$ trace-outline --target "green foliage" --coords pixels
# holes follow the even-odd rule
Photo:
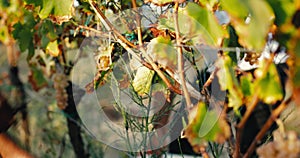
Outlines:
[[[173,0],[145,0],[151,2],[160,6],[166,5],[167,4],[173,2]]]
[[[296,56],[295,69],[295,75],[293,79],[294,83],[295,86],[300,87],[300,40],[299,40],[300,38],[298,38],[298,40],[296,42],[294,50]]]
[[[43,19],[47,18],[50,14],[53,14],[55,16],[71,16],[72,10],[72,8],[73,0],[64,0],[63,3],[61,1],[49,0],[43,0],[42,3],[42,8],[39,14],[40,18]]]
[[[221,0],[221,7],[229,13],[231,20],[231,22],[235,29],[239,37],[240,44],[249,49],[262,50],[266,42],[265,40],[270,29],[273,23],[274,18],[274,14],[271,7],[265,1],[257,0],[246,1],[238,0]]]
[[[39,69],[36,67],[32,66],[31,69],[31,75],[29,77],[29,81],[31,84],[34,90],[38,90],[46,86],[47,86],[48,82],[47,84],[47,81],[44,76],[43,71]]]
[[[32,4],[36,6],[37,7],[38,6],[42,6],[43,2],[42,0],[23,0],[26,2],[24,3],[31,4]]]
[[[9,34],[7,26],[0,26],[0,41],[4,43],[8,43],[9,41],[7,40],[10,40],[6,37],[9,37]]]
[[[278,26],[280,27],[285,24],[290,22],[293,15],[296,10],[295,0],[284,1],[280,0],[266,0],[272,8],[275,15],[275,18],[274,23]]]
[[[148,45],[147,53],[152,55],[152,56],[154,60],[159,62],[161,66],[166,67],[175,68],[177,64],[177,57],[176,50],[173,45],[170,38],[168,37],[158,36],[157,38],[153,38]]]
[[[25,11],[24,18],[24,22],[19,22],[14,25],[14,29],[12,33],[14,38],[17,40],[21,51],[23,52],[27,50],[28,50],[28,59],[30,59],[34,54],[34,45],[33,40],[35,29],[35,24],[38,22],[36,22],[33,14],[31,13],[33,12]]]
[[[208,110],[206,105],[202,102],[199,102],[198,104],[189,115],[189,123],[185,130],[184,131],[184,135],[189,141],[194,148],[200,147],[198,146],[204,145],[209,141],[213,141],[221,143],[225,141],[224,140],[230,136],[230,130],[228,125],[224,119],[221,115],[221,114],[216,111],[212,110]]]
[[[237,59],[234,51],[223,52],[221,47],[243,47],[247,51],[253,51],[258,55],[265,48],[268,32],[274,34],[276,39],[285,47],[293,58],[288,61],[290,68],[288,73],[295,87],[294,94],[299,94],[300,80],[300,35],[299,28],[292,23],[296,11],[300,9],[299,3],[295,0],[285,1],[273,0],[199,0],[198,3],[188,2],[178,8],[178,24],[180,36],[180,43],[187,46],[196,45],[203,45],[215,50],[210,52],[220,52],[216,64],[216,74],[222,91],[226,91],[228,99],[226,103],[237,112],[241,106],[246,105],[256,99],[270,105],[282,100],[284,96],[276,66],[268,60],[258,61],[259,66],[253,75],[242,70],[237,79],[237,63],[241,59]],[[25,0],[24,2],[3,0],[0,4],[0,15],[7,15],[5,19],[0,21],[0,41],[7,45],[12,36],[18,43],[19,47],[22,52],[28,51],[28,60],[31,67],[31,73],[28,80],[36,92],[47,85],[47,78],[55,72],[54,59],[56,65],[60,66],[64,73],[69,74],[70,70],[77,59],[69,58],[69,42],[75,42],[79,48],[82,38],[91,36],[96,24],[100,31],[105,30],[96,18],[96,14],[92,12],[88,3],[84,3],[76,8],[73,7],[73,0],[60,1],[50,0]],[[100,38],[113,37],[109,44],[110,48],[102,51],[101,57],[97,58],[97,74],[90,86],[93,90],[105,83],[109,73],[119,68],[113,66],[125,51],[132,51],[132,56],[142,57],[140,61],[136,59],[137,65],[148,64],[156,64],[171,84],[183,92],[185,90],[176,84],[177,79],[168,72],[181,73],[185,72],[177,72],[177,56],[175,30],[174,10],[169,9],[157,18],[158,23],[150,26],[153,28],[143,30],[142,36],[148,37],[144,39],[146,52],[155,62],[151,63],[144,58],[145,54],[137,46],[137,34],[135,15],[132,10],[123,12],[117,16],[109,14],[120,12],[120,8],[129,8],[132,2],[127,0],[111,5],[112,1],[108,2],[101,1],[97,2],[109,20],[116,18],[112,22],[116,29],[108,34],[102,32]],[[229,127],[225,119],[226,115],[210,106],[210,111],[206,104],[199,100],[199,104],[190,111],[188,124],[185,130],[185,134],[194,149],[198,150],[200,146],[205,145],[209,142],[223,143],[230,135]],[[136,73],[130,72],[126,74],[114,74],[120,82],[116,82],[120,89],[127,89],[131,83],[136,96],[132,96],[134,101],[140,105],[149,113],[150,107],[145,106],[141,96],[147,95],[150,101],[153,96],[170,95],[166,81],[155,75],[155,71],[143,66],[137,69]],[[118,109],[123,115],[124,126],[127,130],[147,132],[153,130],[152,126],[161,122],[154,122],[160,120],[161,116],[156,116],[151,120],[149,116],[138,119],[127,114],[121,106],[122,102],[116,99]],[[46,131],[43,136],[48,135],[48,137],[40,138],[44,142],[53,144],[52,140],[63,142],[66,125],[59,122],[55,127],[51,123],[62,119],[51,116],[51,120],[37,120],[36,113],[33,121],[43,124],[48,121]],[[215,15],[215,10],[224,10],[230,16],[230,25],[220,26]],[[170,0],[149,0],[149,3],[153,3],[171,8],[174,1]],[[195,58],[192,53],[194,48],[185,47],[184,54],[190,57],[192,65],[203,56]],[[118,37],[122,35],[135,46],[121,47],[123,41]],[[103,43],[99,42],[96,47],[87,53],[97,53]],[[43,58],[35,49],[42,49],[39,51],[45,53]],[[162,115],[173,108],[171,104]],[[198,76],[192,76],[199,79],[203,72],[198,72]],[[46,112],[57,112],[50,109]],[[139,0],[137,4],[144,4]],[[197,71],[199,66],[195,64]],[[47,108],[53,108],[52,104]],[[52,154],[56,155],[53,149]],[[35,131],[40,131],[35,127]],[[115,31],[119,31],[117,35]],[[224,108],[226,104],[220,108]]]
[[[149,68],[142,66],[144,67],[139,67],[134,78],[132,85],[134,89],[137,93],[137,94],[142,96],[145,95],[149,95],[150,89],[152,82],[153,77],[155,72],[153,70],[147,69]]]
[[[227,89],[228,93],[228,105],[229,107],[233,107],[236,111],[243,103],[243,100],[242,102],[243,96],[242,89],[235,75],[234,68],[235,65],[233,63],[229,56],[224,56],[224,57],[219,59],[216,64],[216,65],[219,69],[216,74],[216,75],[219,79],[220,87],[221,85],[221,90],[226,91]],[[243,84],[243,86],[248,86],[247,84]]]
[[[188,3],[185,7],[181,8],[179,8],[178,15],[178,20],[179,28],[180,32],[185,38],[190,39],[195,43],[200,44],[207,44],[213,46],[219,46],[223,38],[227,36],[226,30],[223,29],[218,23],[212,12],[205,8],[200,7],[200,6],[195,3]],[[173,16],[170,12],[166,17],[159,19],[159,23],[158,28],[161,29],[168,29],[174,32],[175,30]]]
[[[283,92],[280,81],[279,76],[276,69],[275,64],[271,63],[268,68],[269,69],[265,69],[267,61],[263,62],[260,63],[262,64],[255,72],[256,76],[256,80],[254,81],[254,85],[255,93],[257,93],[259,98],[263,101],[268,104],[272,104],[277,103],[275,102],[283,99]]]
[[[45,49],[50,41],[52,41],[56,40],[59,36],[57,35],[55,25],[49,20],[44,20],[41,25],[39,31],[38,29],[38,34],[41,38],[41,48]]]
[[[253,78],[251,74],[249,73],[240,77],[240,83],[242,91],[242,93],[243,93],[245,97],[251,97],[249,96],[253,95],[254,91],[254,85],[252,84]]]
[[[51,42],[49,42],[46,48],[46,52],[53,56],[53,57],[57,57],[60,53],[60,51],[58,47],[58,43],[56,39],[55,41]]]
[[[190,30],[191,36],[192,37],[198,36],[196,40],[192,40],[196,43],[202,43],[211,45],[215,46],[219,46],[223,38],[227,36],[226,31],[219,25],[217,20],[213,13],[206,8],[203,8],[198,5],[194,3],[188,3],[187,6],[179,10],[179,13],[182,13],[181,16],[179,14],[179,24],[180,30]],[[210,43],[210,38],[212,38],[212,42],[214,43]],[[203,39],[199,37],[200,36],[204,36]],[[186,27],[187,23],[189,27]]]

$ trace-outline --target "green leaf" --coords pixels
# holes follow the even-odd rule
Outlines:
[[[32,12],[26,11],[24,13],[24,20],[23,22],[19,22],[13,25],[14,30],[12,32],[13,37],[17,40],[21,52],[28,50],[28,55],[27,59],[30,59],[34,54],[34,46],[33,39],[35,30],[34,28],[37,22],[35,20]]]
[[[245,97],[251,96],[253,94],[254,90],[253,84],[252,82],[253,78],[251,74],[249,73],[246,74],[240,77],[240,83],[242,91],[242,93],[243,93]]]
[[[42,6],[43,2],[42,0],[23,0],[28,4],[34,4],[36,6]]]
[[[10,4],[9,0],[2,0],[0,3],[0,8],[6,8],[10,6]]]
[[[164,67],[168,67],[174,69],[176,68],[177,62],[177,52],[172,43],[170,38],[159,36],[157,37],[152,39],[148,45],[147,53],[156,61],[162,66]]]
[[[50,42],[48,44],[46,48],[46,52],[53,56],[54,57],[58,56],[60,53],[60,49],[59,51],[57,40],[56,41]]]
[[[247,1],[243,0],[221,0],[221,6],[224,10],[228,12],[232,20],[231,21],[239,37],[239,42],[245,47],[249,49],[262,50],[265,44],[267,35],[273,23],[274,18],[274,14],[270,6],[265,1],[257,0],[251,0]],[[249,22],[246,22],[246,18],[247,20]]]
[[[300,87],[300,34],[289,42],[294,43],[294,48],[292,48],[293,52],[295,56],[295,68],[294,66],[295,73],[293,78],[294,86],[299,87]]]
[[[243,103],[242,98],[244,97],[241,86],[240,86],[234,72],[234,65],[230,57],[225,55],[217,61],[216,65],[219,69],[216,74],[217,78],[218,77],[221,90],[225,91],[227,90],[229,94],[228,95],[229,103],[228,101],[228,106],[234,108],[234,110],[237,110]]]
[[[49,20],[44,20],[41,26],[40,25],[40,29],[38,31],[40,37],[41,35],[41,48],[46,48],[46,47],[50,41],[54,41],[58,38],[57,31],[56,33],[57,29],[58,28],[55,28],[54,24]]]
[[[142,96],[146,94],[149,94],[152,81],[153,77],[155,72],[154,71],[147,68],[147,67],[141,66],[143,67],[139,67],[137,71],[132,84],[133,88],[137,93],[138,95]]]
[[[183,8],[179,8],[178,13],[178,19],[179,29],[181,34],[188,39],[191,39],[194,43],[203,44],[207,44],[213,46],[219,46],[223,38],[227,36],[226,30],[225,30],[219,25],[217,20],[213,13],[206,8],[203,8],[199,6],[199,5],[195,3],[190,2]],[[167,29],[175,32],[174,25],[175,27],[172,13],[169,12],[163,17],[159,19],[158,29]]]
[[[216,18],[212,12],[205,8],[200,7],[198,4],[194,3],[188,3],[186,7],[179,9],[179,20],[179,24],[180,30],[182,30],[189,29],[192,33],[195,32],[195,36],[197,36],[194,41],[195,42],[197,43],[202,42],[215,46],[219,46],[221,43],[222,39],[226,36],[227,36],[226,30],[223,29],[219,24]],[[189,28],[186,27],[186,24],[189,24]],[[212,39],[212,41],[209,40]]]
[[[256,70],[255,69],[256,79],[254,82],[254,85],[255,93],[257,93],[259,98],[264,102],[268,104],[272,104],[277,103],[275,102],[283,99],[283,92],[280,81],[279,75],[278,75],[276,67],[274,63],[271,63],[271,64],[267,70],[263,70],[266,65],[267,61],[263,62],[261,62],[261,66]]]
[[[1,24],[0,29],[0,42],[4,43],[4,44],[9,42],[9,38],[8,27],[4,25],[2,26]]]
[[[215,5],[218,5],[219,1],[220,0],[199,0],[199,2],[201,5],[206,7],[207,9],[212,10],[213,10]]]
[[[174,1],[172,0],[145,0],[146,4],[148,2],[150,2],[157,5],[162,6],[163,6],[172,2]]]
[[[23,52],[27,50],[29,51],[29,53],[28,58],[32,57],[34,52],[33,36],[34,34],[32,30],[28,27],[25,26],[27,25],[23,25],[19,22],[13,26],[14,28],[13,33],[12,31],[13,36],[18,42],[19,47],[22,53]]]
[[[275,16],[275,19],[274,23],[279,27],[286,23],[290,22],[294,12],[296,11],[296,7],[295,0],[286,1],[278,0],[266,0],[272,8],[274,12]]]
[[[49,0],[43,0],[43,3],[42,8],[39,14],[40,18],[43,19],[47,18],[50,14],[54,14],[52,15],[62,17],[65,16],[71,16],[72,12],[72,8],[73,0],[65,0],[62,2],[63,1]]]
[[[33,89],[36,91],[37,91],[42,88],[48,85],[46,79],[44,78],[43,71],[39,69],[36,67],[31,67],[31,71],[29,76],[29,80],[28,80],[31,84]]]
[[[225,38],[223,42],[223,47],[241,47],[241,46],[238,42],[238,35],[237,35],[235,30],[234,29],[230,24],[227,28],[229,34],[229,38]],[[240,60],[242,59],[240,58],[241,59],[237,59],[236,51],[230,51],[228,52],[223,52],[226,54],[232,59],[235,64]],[[243,57],[244,55],[244,53],[243,52],[239,52],[241,53],[240,56]]]
[[[184,131],[184,137],[188,137],[187,138],[190,143],[194,148],[197,152],[197,147],[203,145],[209,141],[214,141],[219,143],[223,143],[230,135],[230,129],[224,118],[224,116],[217,112],[213,110],[207,110],[207,106],[202,102],[198,102],[200,103],[195,107],[192,110],[189,115],[189,123]]]

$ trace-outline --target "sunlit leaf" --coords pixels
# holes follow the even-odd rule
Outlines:
[[[227,36],[227,34],[225,30],[219,25],[217,20],[213,13],[214,12],[212,12],[205,8],[200,7],[198,4],[194,3],[188,3],[185,7],[181,8],[179,8],[178,13],[178,21],[180,33],[188,39],[192,39],[195,43],[204,44],[206,44],[214,46],[220,45],[222,39]],[[174,32],[175,30],[173,16],[170,12],[169,14],[167,14],[163,17],[159,19],[159,23],[158,28],[161,29],[168,29]]]
[[[261,50],[264,46],[266,42],[266,38],[270,28],[272,26],[274,18],[274,14],[270,6],[265,1],[257,0],[246,1],[240,0],[221,0],[221,7],[228,12],[231,18],[232,25],[233,25],[239,37],[239,42],[245,47],[251,49]]]
[[[59,51],[57,40],[56,41],[50,42],[48,44],[46,48],[46,52],[53,56],[54,57],[58,56],[60,53],[60,49]]]
[[[208,110],[206,106],[203,102],[199,102],[199,104],[190,112],[189,117],[189,123],[184,131],[184,135],[183,136],[187,138],[189,142],[193,147],[194,150],[198,152],[197,147],[204,145],[209,141],[214,141],[220,143],[224,143],[226,139],[230,136],[230,129],[223,115],[213,110]]]
[[[191,30],[195,31],[195,36],[204,36],[205,42],[209,40],[209,38],[212,38],[213,42],[214,43],[207,43],[209,44],[213,44],[214,46],[218,45],[218,47],[221,43],[222,39],[226,36],[227,36],[226,32],[219,24],[216,17],[214,16],[213,12],[212,12],[205,8],[200,7],[198,4],[194,3],[188,3],[187,6],[179,10],[179,13],[183,13],[179,15],[179,25],[181,30],[189,29],[191,32]],[[195,39],[195,42],[204,42],[202,41],[196,41]],[[187,28],[186,26],[188,23],[189,27]],[[200,37],[195,37],[198,38]]]
[[[275,64],[272,63],[267,70],[263,70],[266,65],[267,61],[263,62],[261,62],[261,66],[256,70],[255,69],[256,79],[254,83],[255,93],[257,93],[259,98],[268,104],[272,104],[277,103],[275,102],[283,99],[283,91],[281,85],[279,76],[276,69]]]
[[[203,6],[204,6],[210,10],[212,10],[212,12],[217,4],[218,6],[219,0],[199,0],[199,3]]]
[[[242,90],[235,75],[233,67],[234,67],[233,63],[229,56],[227,56],[225,55],[217,61],[216,65],[219,69],[216,74],[218,78],[220,86],[221,86],[221,90],[225,91],[227,90],[229,94],[228,95],[228,101],[229,99],[228,105],[229,107],[233,107],[236,111],[243,103],[242,101],[243,95]]]
[[[163,6],[171,3],[172,2],[174,1],[172,0],[144,0],[145,4],[146,3],[150,2],[159,6]]]
[[[0,26],[0,41],[4,43],[5,44],[9,42],[9,35],[7,26]]]
[[[62,2],[63,1],[47,0],[43,0],[43,3],[42,8],[39,14],[40,18],[43,19],[47,18],[50,14],[54,15],[52,16],[58,18],[64,17],[68,17],[68,20],[71,16],[72,12],[72,8],[73,0],[65,0]]]
[[[153,38],[148,45],[147,53],[156,61],[162,66],[165,67],[169,67],[175,69],[177,64],[177,57],[176,50],[173,45],[170,39],[170,38],[165,37],[161,36],[156,37],[158,38]]]
[[[136,76],[134,78],[132,85],[134,89],[137,93],[137,94],[143,96],[141,95],[149,94],[152,81],[153,77],[155,72],[154,71],[149,69],[146,67],[142,66],[137,69]]]

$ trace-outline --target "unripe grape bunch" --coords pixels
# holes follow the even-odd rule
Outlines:
[[[276,158],[299,158],[300,156],[300,140],[297,136],[296,132],[292,131],[287,132],[284,134],[280,133],[279,131],[275,131],[274,134],[274,141],[268,143],[263,145],[257,149],[257,154],[258,154],[260,158],[271,158],[269,157]]]
[[[62,73],[55,73],[53,77],[54,87],[54,88],[56,91],[56,96],[57,106],[62,110],[66,108],[68,99],[68,95],[66,89],[66,88],[68,85],[68,79],[66,75]]]

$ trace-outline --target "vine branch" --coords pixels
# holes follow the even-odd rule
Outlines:
[[[256,145],[257,142],[262,139],[265,134],[269,129],[272,125],[276,119],[291,101],[292,99],[292,97],[289,97],[288,99],[283,102],[273,111],[271,115],[262,128],[256,136],[254,140],[252,142],[247,151],[243,157],[243,158],[247,158],[252,154],[255,149]]]
[[[123,42],[130,46],[130,47],[135,48],[137,47],[132,43],[127,40],[123,35],[119,33],[106,17],[99,8],[96,3],[91,0],[89,0],[89,2],[92,8],[93,9],[100,20],[104,25],[106,29],[113,32],[117,37],[119,39]]]
[[[244,128],[247,122],[253,111],[257,105],[259,100],[258,94],[256,93],[255,93],[252,99],[252,100],[248,106],[247,104],[247,109],[242,119],[237,126],[236,141],[236,143],[234,157],[239,157],[240,153],[240,146],[241,136]],[[273,61],[275,54],[273,53],[271,53],[271,57],[268,60],[264,68],[263,69],[263,76],[267,73],[270,66]]]
[[[184,96],[186,101],[187,107],[187,109],[191,109],[192,105],[193,106],[191,101],[189,92],[188,91],[184,75],[184,67],[183,54],[181,45],[180,32],[178,22],[178,11],[179,1],[175,2],[173,18],[174,18],[175,25],[176,41],[177,46],[178,60],[178,70],[179,76],[181,83],[181,84],[183,91]]]

